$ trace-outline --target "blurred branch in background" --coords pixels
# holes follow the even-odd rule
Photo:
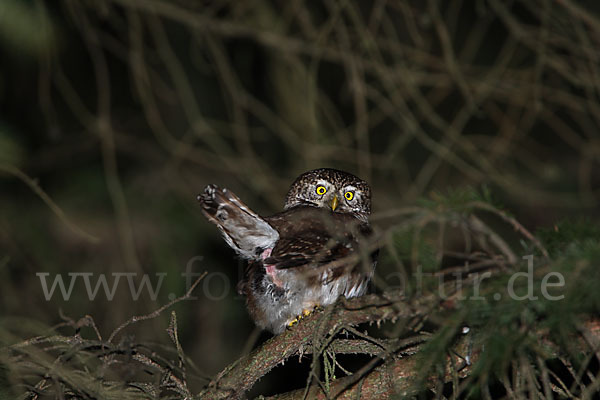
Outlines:
[[[0,285],[2,314],[54,325],[61,309],[67,315],[93,315],[95,332],[55,332],[64,342],[31,342],[37,350],[16,355],[4,346],[0,385],[9,396],[28,390],[32,398],[63,394],[89,396],[94,385],[106,385],[119,396],[154,398],[163,390],[180,397],[202,392],[226,397],[216,379],[188,379],[179,367],[183,353],[211,375],[231,364],[231,370],[279,342],[292,348],[267,369],[255,369],[256,378],[230,388],[235,394],[274,395],[301,389],[301,397],[334,396],[340,387],[357,389],[390,366],[400,386],[378,385],[386,390],[435,397],[591,397],[598,388],[598,350],[588,317],[598,314],[597,276],[600,181],[600,3],[590,0],[373,1],[273,2],[126,0],[27,2],[4,0],[0,6]],[[320,320],[354,314],[339,305],[268,341],[252,328],[241,301],[231,291],[241,270],[196,206],[195,195],[207,182],[230,188],[265,215],[279,210],[292,177],[322,165],[350,171],[368,181],[374,190],[374,223],[383,248],[372,296],[359,301],[375,301],[390,293],[403,294],[392,302],[400,309],[429,298],[437,306],[410,319],[383,317],[381,327],[354,327],[365,319],[333,328]],[[135,302],[126,290],[116,290],[110,299],[87,299],[82,288],[74,287],[72,301],[45,298],[37,274],[166,274],[163,291]],[[560,272],[565,279],[564,301],[514,302],[493,298],[530,255],[535,257],[537,286],[547,273]],[[178,325],[165,314],[128,328],[136,338],[116,345],[100,340],[133,315],[147,315],[189,289],[180,274],[197,261],[208,274],[222,280],[204,279],[201,298],[177,304]],[[437,289],[457,282],[487,272],[494,276],[481,285],[483,301],[442,300]],[[106,378],[106,351],[118,353],[120,369],[128,370],[132,359],[164,379],[164,385],[117,372]],[[11,319],[1,322],[3,345],[9,346],[41,332],[36,323],[22,325]],[[465,343],[460,333],[465,324],[472,326],[474,363],[454,373]],[[407,360],[408,369],[421,378],[409,389],[396,366]],[[12,365],[38,365],[34,376],[10,373]],[[411,279],[418,270],[430,275],[421,291]],[[80,372],[74,375],[51,372],[60,366]],[[304,344],[302,331],[319,333]],[[223,297],[206,295],[220,289]],[[245,359],[239,354],[256,347]]]
[[[37,195],[38,195],[51,211],[66,225],[75,233],[92,243],[96,243],[100,240],[98,238],[86,232],[69,221],[69,220],[61,208],[52,201],[52,199],[40,188],[38,184],[20,170],[10,165],[6,165],[0,164],[0,171],[15,176],[28,186]]]
[[[147,128],[176,164],[183,162],[228,174],[277,206],[288,177],[315,165],[336,164],[358,172],[367,179],[391,179],[404,193],[402,201],[409,201],[449,177],[447,184],[489,182],[526,206],[542,202],[547,207],[595,207],[597,177],[593,172],[598,153],[596,104],[597,100],[596,51],[597,44],[593,14],[582,20],[572,2],[515,2],[510,6],[498,1],[455,2],[451,5],[377,2],[367,8],[352,2],[330,2],[306,8],[303,2],[292,2],[281,8],[267,2],[239,5],[223,2],[199,3],[123,0],[94,3],[64,2],[77,28],[94,36],[94,44],[129,69],[133,93],[147,120],[143,126],[138,115],[119,116],[120,106],[110,114],[120,125],[138,121],[137,129],[114,133],[116,146],[142,140],[134,132]],[[71,105],[73,115],[97,118],[62,72],[72,69],[57,57],[51,57],[50,81]],[[100,77],[95,73],[99,95],[114,85],[121,75]],[[552,163],[550,146],[563,148],[561,169]],[[102,102],[115,101],[119,91],[107,92]]]

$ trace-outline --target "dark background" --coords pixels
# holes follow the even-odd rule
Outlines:
[[[25,337],[38,322],[49,326],[62,322],[59,311],[74,320],[91,314],[104,337],[129,317],[150,312],[186,291],[186,280],[180,275],[190,262],[194,272],[209,272],[195,293],[198,298],[175,305],[183,348],[206,375],[213,375],[268,335],[256,332],[235,289],[243,267],[202,214],[194,198],[210,182],[230,188],[260,214],[279,212],[289,184],[303,171],[324,166],[347,170],[369,181],[373,189],[374,224],[383,227],[389,222],[379,215],[413,205],[421,198],[463,187],[485,188],[528,229],[549,228],[562,219],[598,221],[600,149],[600,24],[597,1],[479,1],[319,2],[65,1],[53,2],[4,0],[0,6],[0,309],[5,321],[21,321]],[[75,282],[71,299],[63,302],[58,291],[46,302],[38,275],[47,271],[49,285],[59,273],[68,285],[70,272],[92,272],[92,286],[102,273],[112,285],[114,273],[135,273],[136,286],[146,273],[155,287],[158,273],[166,273],[155,302],[145,289],[135,302],[123,277],[111,302],[102,291],[90,301],[81,278]],[[132,326],[127,332],[140,341],[167,343],[168,312],[158,318]],[[378,272],[384,283],[392,272],[383,253]]]

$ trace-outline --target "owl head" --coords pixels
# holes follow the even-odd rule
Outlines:
[[[336,212],[353,214],[357,217],[366,221],[370,213],[371,203],[371,191],[369,186],[366,182],[351,174],[339,170],[327,168],[321,168],[304,173],[297,178],[291,186],[287,194],[284,208],[288,209],[300,205],[314,206],[331,210]]]

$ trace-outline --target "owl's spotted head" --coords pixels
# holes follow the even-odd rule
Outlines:
[[[336,212],[353,214],[366,221],[370,213],[371,203],[371,191],[369,186],[366,182],[351,174],[338,170],[326,168],[322,168],[306,172],[298,177],[291,186],[287,194],[284,208],[288,209],[300,205],[309,205],[329,209]]]

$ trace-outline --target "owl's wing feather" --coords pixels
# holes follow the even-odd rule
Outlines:
[[[224,188],[222,189],[215,185],[208,185],[202,194],[197,196],[202,206],[202,211],[209,221],[215,224],[220,230],[229,246],[244,258],[251,259],[259,259],[262,251],[268,248],[272,248],[279,237],[278,232],[264,219],[250,209],[232,192]]]
[[[352,249],[343,244],[335,243],[331,240],[323,235],[318,235],[320,237],[310,236],[291,238],[281,238],[277,243],[270,256],[264,260],[264,263],[274,265],[279,269],[285,269],[310,264],[316,266],[325,264],[337,259],[345,257],[351,253]]]
[[[351,233],[351,224],[347,224],[351,218],[342,214],[333,214],[325,210],[317,209],[313,207],[302,207],[293,209],[266,219],[279,231],[280,237],[268,258],[264,259],[265,264],[273,265],[279,269],[284,269],[307,265],[319,266],[346,257],[355,251],[358,243]]]

